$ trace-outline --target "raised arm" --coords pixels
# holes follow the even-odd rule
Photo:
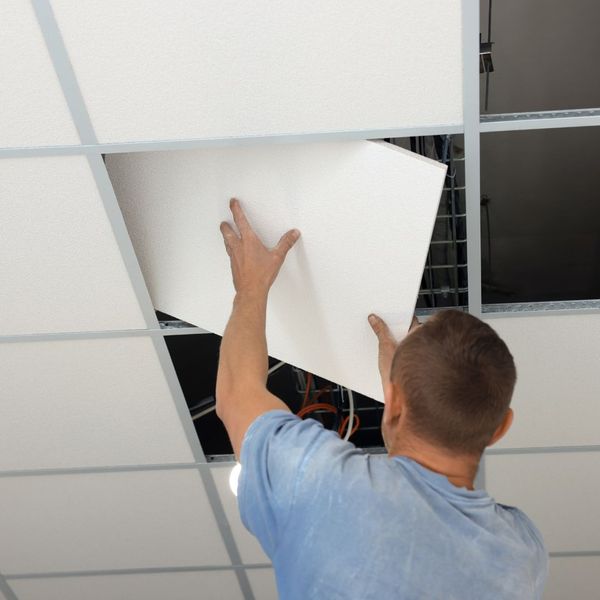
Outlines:
[[[274,248],[268,249],[252,229],[237,199],[231,199],[230,207],[237,231],[227,222],[220,224],[226,250],[230,258],[234,286],[236,291],[231,316],[222,339],[216,387],[216,411],[226,428],[235,453],[239,459],[243,439],[246,431],[254,419],[264,412],[274,409],[290,410],[281,400],[269,392],[266,387],[268,359],[265,331],[268,293],[289,251],[300,236],[297,230],[287,231]]]

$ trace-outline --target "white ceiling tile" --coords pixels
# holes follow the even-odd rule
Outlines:
[[[8,159],[0,160],[0,255],[11,259],[0,261],[0,307],[0,335],[47,332],[139,328],[146,326],[86,158],[82,156]]]
[[[193,462],[193,456],[186,438],[152,341],[149,337],[137,337],[0,344],[0,379],[3,383],[0,398],[0,470],[185,462]]]
[[[598,592],[600,588],[600,555],[591,557],[560,557],[552,558],[550,562],[550,572],[544,595],[544,600],[564,600],[568,599],[579,600],[593,600],[598,597]]]
[[[166,3],[159,0],[99,0],[83,3],[78,0],[52,0],[52,4],[98,138],[104,142],[146,139],[198,138],[459,124],[462,120],[461,2],[457,0],[434,0],[422,3],[409,0],[381,0],[373,4],[357,0],[284,0],[276,3],[260,0],[254,2],[175,0]]]
[[[600,511],[598,501],[600,494],[600,452],[582,453],[505,455],[486,456],[485,463],[486,490],[499,502],[519,507],[531,518],[541,531],[550,552],[600,550]]]
[[[252,589],[256,599],[259,600],[278,600],[279,597],[277,591],[275,577],[273,569],[249,569],[246,571]]]
[[[3,0],[0,4],[0,21],[3,25],[0,40],[0,82],[0,147],[32,146],[79,143],[79,138],[71,118],[31,3],[23,0]]]
[[[270,563],[270,559],[265,554],[256,538],[246,529],[241,520],[237,502],[237,498],[232,492],[229,485],[229,478],[233,465],[215,466],[211,469],[219,494],[222,503],[242,560],[243,564],[264,563]]]
[[[230,570],[215,571],[95,576],[60,578],[50,578],[14,580],[11,584],[20,600],[96,600],[242,600],[243,597],[234,571]],[[257,596],[257,600],[269,600],[265,598]]]
[[[366,319],[370,312],[380,313],[400,336],[408,330],[415,304],[445,174],[443,166],[390,144],[362,141],[318,144],[297,144],[209,149],[181,152],[111,155],[106,162],[155,306],[159,309],[221,335],[228,319],[234,294],[228,258],[219,229],[221,220],[232,220],[227,201],[233,196],[240,198],[253,224],[266,243],[274,245],[286,228],[298,227],[303,235],[287,259],[271,291],[267,323],[267,333],[270,355],[382,401],[381,383],[377,367],[377,341]]]
[[[515,359],[518,377],[513,402],[515,421],[510,431],[497,447],[526,447],[568,445],[600,445],[600,430],[598,423],[600,416],[600,377],[595,376],[600,362],[600,314],[582,314],[577,315],[527,316],[504,318],[491,318],[486,320],[506,342]]]
[[[198,473],[194,470],[180,470],[0,478],[0,570],[5,574],[47,572],[231,564]]]

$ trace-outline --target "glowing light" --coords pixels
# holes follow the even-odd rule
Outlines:
[[[232,492],[237,497],[239,475],[241,471],[241,463],[236,463],[231,472],[229,478],[229,485]]]

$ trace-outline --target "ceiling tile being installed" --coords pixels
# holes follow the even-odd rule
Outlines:
[[[2,28],[0,39],[0,107],[0,147],[22,147],[64,144],[78,144],[80,140],[72,121],[31,3],[23,0],[3,0],[0,4],[0,21]]]
[[[366,318],[372,311],[382,315],[399,336],[409,330],[446,170],[442,165],[387,143],[359,141],[316,144],[271,145],[108,156],[107,166],[156,309],[222,335],[229,315],[234,293],[229,264],[218,225],[230,217],[228,198],[239,197],[258,233],[268,245],[274,245],[285,230],[296,226],[303,235],[290,253],[271,291],[267,327],[270,355],[382,401],[381,383],[377,366],[377,342]]]
[[[600,521],[598,517],[598,498],[600,494],[600,452],[571,452],[561,453],[487,456],[485,460],[486,489],[498,502],[519,507],[531,518],[540,530],[549,552],[582,551],[596,551],[600,546]]]
[[[431,0],[427,2],[385,0],[367,4],[361,0],[283,0],[275,3],[265,0],[243,3],[237,1],[159,0],[97,0],[83,3],[78,0],[52,0],[52,5],[99,141],[106,142],[155,139],[182,139],[353,130],[455,125],[462,123],[462,81],[461,2],[457,0]]]
[[[11,258],[0,262],[0,335],[55,332],[92,331],[137,328],[145,328],[145,322],[134,293],[86,156],[9,158],[0,160],[0,210],[2,217],[0,224],[0,256]]]
[[[235,572],[231,570],[215,571],[118,575],[12,580],[10,584],[20,600],[178,600],[214,600],[218,599],[229,600],[242,600],[242,596]],[[257,596],[257,600],[269,600],[265,597]]]
[[[265,554],[256,538],[246,529],[241,520],[237,502],[237,498],[230,489],[229,481],[229,477],[233,467],[233,462],[226,465],[211,467],[211,472],[218,490],[220,499],[224,509],[241,557],[243,564],[269,563],[270,559]]]
[[[3,383],[0,398],[0,470],[191,462],[193,458],[152,340],[147,337],[135,337],[0,344],[0,379]]]
[[[231,564],[198,472],[191,470],[157,471],[40,476],[0,477],[0,572],[6,575],[18,573],[176,567]]]
[[[517,369],[517,382],[512,405],[515,412],[514,423],[507,435],[497,444],[497,448],[578,445],[600,445],[600,429],[598,425],[598,399],[600,395],[600,377],[590,377],[591,373],[597,372],[600,361],[600,348],[597,342],[600,337],[600,314],[580,314],[579,315],[517,316],[487,319],[488,324],[494,328],[505,341],[514,357]],[[577,342],[573,343],[575,333]]]

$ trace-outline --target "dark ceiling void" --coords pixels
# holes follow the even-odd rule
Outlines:
[[[165,335],[166,342],[201,444],[205,454],[209,456],[230,455],[232,451],[225,428],[213,410],[220,337],[212,334]],[[332,382],[305,372],[285,363],[271,373],[268,380],[268,389],[283,400],[295,414],[301,411],[305,418],[314,418],[322,422],[326,428],[338,430],[349,413],[348,394],[345,389]],[[359,420],[359,426],[349,439],[357,446],[363,448],[383,448],[383,442],[380,430],[383,405],[379,402],[354,392],[355,412]],[[158,313],[159,321],[173,320],[169,315]],[[279,365],[277,358],[269,358],[270,368]]]

